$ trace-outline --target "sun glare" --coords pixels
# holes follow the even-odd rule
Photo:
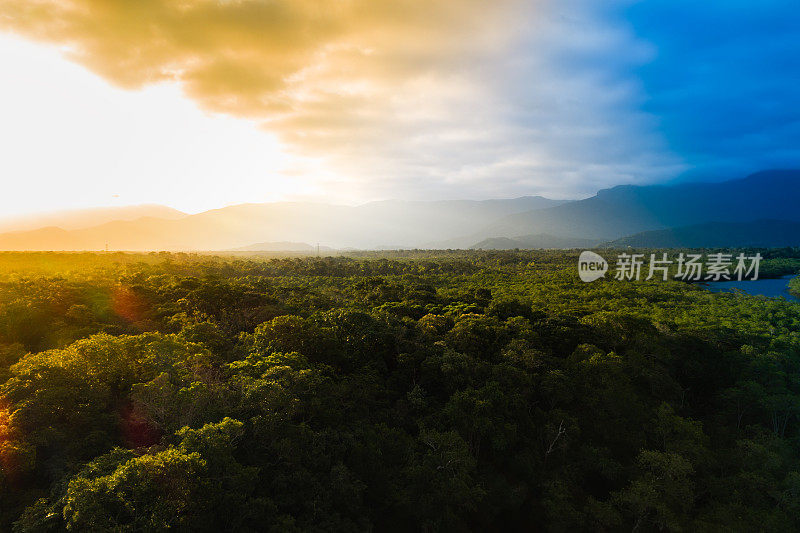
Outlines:
[[[0,69],[5,79],[15,83],[0,83],[0,171],[5,191],[0,197],[0,211],[5,216],[38,211],[106,205],[129,205],[143,203],[160,203],[192,213],[233,203],[283,200],[287,195],[314,191],[304,173],[292,170],[307,162],[285,151],[275,137],[253,121],[206,113],[182,95],[177,86],[159,85],[132,92],[117,88],[81,67],[64,59],[58,49],[28,42],[0,34]]]

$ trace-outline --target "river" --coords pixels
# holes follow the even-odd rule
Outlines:
[[[751,295],[759,295],[769,297],[783,297],[790,301],[800,302],[800,299],[792,295],[788,291],[788,283],[794,276],[791,275],[778,278],[752,280],[708,282],[703,285],[713,292],[727,292],[736,289]]]

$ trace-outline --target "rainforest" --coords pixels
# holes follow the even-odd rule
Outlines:
[[[579,281],[577,251],[512,251],[356,252],[335,257],[236,256],[171,253],[2,253],[0,262],[0,528],[5,531],[531,531],[794,531],[800,522],[800,303],[736,293],[713,293],[698,285],[677,281]],[[763,249],[762,276],[800,273],[800,248]]]

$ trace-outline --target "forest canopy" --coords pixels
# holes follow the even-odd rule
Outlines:
[[[592,530],[603,531],[793,531],[800,527],[800,303],[736,293],[713,293],[695,284],[673,281],[579,281],[576,251],[417,252],[326,257],[222,257],[188,254],[0,254],[0,529],[12,531],[469,531]],[[765,276],[800,273],[800,249],[762,250]],[[790,286],[800,294],[797,277]]]

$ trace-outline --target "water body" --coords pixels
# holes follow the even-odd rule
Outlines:
[[[800,300],[788,292],[788,286],[789,282],[794,276],[790,275],[779,278],[767,279],[760,279],[753,281],[744,280],[742,281],[729,281],[709,282],[704,284],[711,292],[730,292],[733,290],[740,290],[750,295],[757,295],[769,297],[783,297],[791,301],[800,302]]]

